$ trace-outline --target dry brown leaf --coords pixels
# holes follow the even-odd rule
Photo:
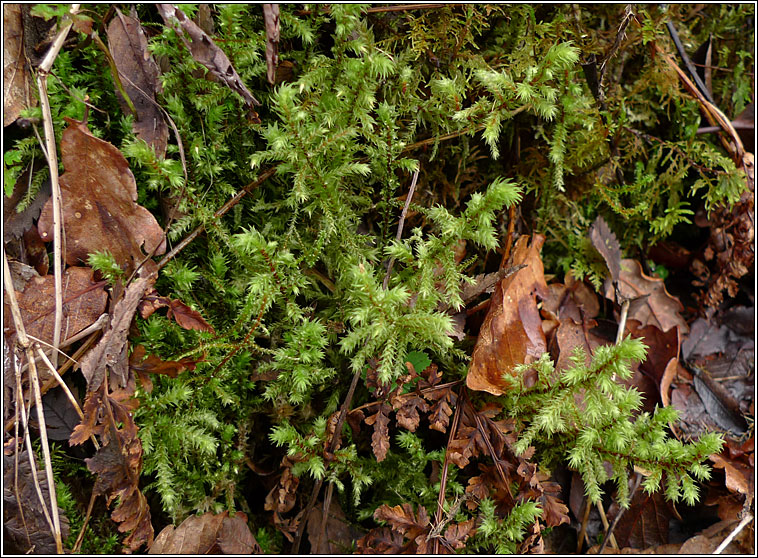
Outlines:
[[[162,530],[149,550],[149,554],[256,554],[262,552],[247,524],[247,515],[241,512],[237,512],[234,517],[229,517],[228,511],[218,514],[206,513],[200,516],[194,515],[188,518],[177,527],[170,525]]]
[[[107,384],[103,383],[97,391],[89,394],[84,408],[85,418],[72,435],[72,443],[80,443],[87,434],[99,433],[102,445],[93,458],[84,459],[88,469],[97,476],[93,489],[95,495],[105,495],[107,505],[118,501],[110,516],[118,525],[119,532],[131,532],[122,542],[132,553],[144,544],[152,545],[154,534],[150,518],[150,512],[146,499],[139,488],[143,454],[141,441],[138,436],[138,429],[133,419],[133,412],[139,403],[134,397],[134,383],[127,390],[119,390],[109,394],[104,393]],[[104,400],[107,396],[107,406]]]
[[[503,374],[513,374],[513,366],[534,361],[547,349],[537,304],[536,297],[547,298],[548,291],[544,276],[543,266],[539,253],[546,237],[536,234],[529,245],[527,237],[520,237],[514,248],[512,266],[525,263],[526,267],[503,279],[495,288],[489,310],[482,325],[473,354],[466,382],[469,389],[488,392],[494,395],[502,395],[508,386],[502,378]]]
[[[148,253],[162,254],[165,250],[165,238],[162,229],[149,211],[136,203],[137,197],[137,186],[133,175],[124,156],[111,144],[93,136],[84,123],[65,118],[69,125],[64,131],[61,143],[62,160],[66,171],[60,178],[63,220],[66,233],[66,262],[70,265],[75,265],[80,261],[86,261],[89,254],[96,251],[109,251],[121,267],[131,270],[145,257],[141,249]],[[40,235],[45,242],[53,241],[52,200],[48,200],[40,216],[38,227]]]
[[[147,48],[147,39],[139,21],[132,17],[123,15],[120,10],[116,9],[116,17],[112,18],[107,30],[108,43],[126,93],[132,102],[137,113],[132,127],[138,138],[142,139],[151,146],[159,158],[163,158],[166,152],[168,136],[168,126],[156,102],[156,94],[161,93],[160,69]],[[123,113],[130,116],[131,111],[119,92],[117,91],[117,97]]]
[[[168,317],[175,319],[178,324],[184,329],[202,331],[215,333],[214,328],[204,320],[200,313],[194,310],[182,302],[178,300],[171,299],[169,303]]]
[[[366,418],[364,423],[374,426],[374,431],[372,435],[372,448],[378,462],[383,461],[386,457],[390,443],[388,430],[389,420],[388,416],[392,409],[388,404],[382,403],[376,413]]]
[[[392,529],[402,534],[407,538],[412,540],[422,534],[427,532],[430,526],[430,519],[426,510],[423,506],[420,506],[417,514],[414,514],[412,504],[406,503],[392,507],[384,504],[377,508],[374,513],[374,518],[378,521],[384,521],[388,523]]]
[[[311,554],[323,554],[327,555],[350,554],[352,549],[353,542],[361,537],[363,533],[348,522],[338,502],[334,498],[331,502],[323,536],[321,537],[321,531],[323,505],[315,505],[308,519],[307,530]]]
[[[384,528],[373,529],[362,538],[357,541],[357,549],[360,554],[390,554],[394,555],[401,554],[410,543],[404,546],[404,539],[401,534],[389,528],[383,527]]]
[[[16,478],[15,459],[12,452],[3,456],[3,554],[22,554],[54,555],[56,551],[56,544],[35,489],[32,469],[27,451],[18,453],[18,474]],[[34,457],[37,471],[36,476],[42,493],[46,498],[49,493],[46,474]],[[58,510],[63,541],[67,538],[69,533],[69,520],[60,506]]]
[[[448,545],[457,550],[464,547],[468,538],[474,534],[476,530],[474,525],[476,520],[472,518],[462,523],[456,523],[449,526],[445,532],[444,538]]]
[[[24,31],[21,4],[3,4],[3,127],[7,126],[15,121],[19,116],[21,111],[27,107],[27,100],[35,99],[30,93],[30,83],[24,49]]]
[[[621,296],[627,299],[636,299],[648,295],[638,303],[630,305],[628,317],[639,321],[644,325],[654,325],[664,332],[668,332],[672,327],[679,326],[681,333],[686,333],[689,328],[680,313],[685,309],[680,301],[667,292],[663,280],[645,275],[639,262],[633,259],[623,259],[622,264],[619,283],[619,291]],[[613,287],[610,282],[606,280],[604,296],[614,301],[614,294]]]
[[[210,72],[243,98],[250,114],[250,119],[255,123],[260,123],[257,113],[253,110],[253,106],[259,106],[260,102],[254,97],[244,84],[225,53],[218,47],[204,31],[188,18],[181,10],[170,4],[157,4],[158,10],[166,24],[174,28],[190,52],[194,60],[206,67]],[[175,20],[179,25],[175,25]]]
[[[155,275],[147,278],[140,278],[136,280],[127,288],[123,299],[115,304],[110,325],[97,345],[93,348],[80,360],[79,365],[87,381],[89,391],[98,390],[108,367],[125,386],[128,377],[127,358],[126,352],[127,346],[127,337],[130,325],[142,297],[147,290],[151,288],[155,281]]]
[[[179,361],[165,361],[154,355],[149,355],[145,358],[146,351],[144,345],[138,345],[133,351],[129,359],[129,367],[140,380],[142,387],[146,393],[151,393],[153,386],[152,381],[148,374],[155,374],[166,375],[173,378],[185,370],[194,370],[198,361],[187,356]]]
[[[276,73],[278,65],[278,46],[280,34],[279,11],[279,4],[262,4],[266,33],[266,51],[267,73],[267,78],[270,84],[275,85]]]
[[[424,395],[427,400],[432,401],[436,401],[432,406],[428,416],[431,429],[444,433],[446,432],[449,424],[450,418],[457,400],[457,396],[453,391],[451,386],[443,389],[433,390]]]
[[[65,340],[92,324],[105,310],[108,296],[102,285],[92,280],[92,269],[83,267],[70,267],[64,271],[63,284],[63,317],[61,339]],[[32,277],[22,292],[15,292],[27,334],[37,338],[46,343],[52,343],[54,325],[55,289],[53,276]],[[7,305],[4,305],[4,318],[7,330],[6,335],[10,337],[15,335],[15,329]]]
[[[412,432],[416,430],[420,421],[419,411],[423,413],[429,412],[429,406],[422,398],[415,394],[409,394],[404,396],[393,398],[393,407],[396,412],[395,418],[398,424]]]
[[[621,265],[621,252],[619,243],[615,235],[610,229],[602,217],[598,216],[590,228],[589,235],[592,244],[601,255],[607,266],[610,272],[612,282],[617,283],[620,277]]]
[[[669,522],[674,515],[672,505],[665,500],[661,491],[648,495],[644,490],[638,490],[633,496],[629,507],[620,518],[614,533],[617,542],[620,547],[631,547],[641,549],[658,546],[669,542]],[[608,518],[611,522],[619,510],[617,503],[613,503],[608,511]]]
[[[710,459],[714,464],[714,468],[724,470],[725,474],[727,488],[732,492],[738,493],[752,498],[753,488],[752,480],[755,473],[742,463],[735,460],[729,460],[718,454],[711,454]]]

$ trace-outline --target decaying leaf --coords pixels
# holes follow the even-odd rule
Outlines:
[[[74,429],[80,422],[80,418],[76,410],[61,387],[58,387],[49,391],[42,399],[45,421],[46,432],[49,439],[60,441],[69,439]]]
[[[447,387],[442,389],[438,389],[425,393],[425,398],[431,401],[435,401],[431,407],[428,417],[431,429],[441,432],[446,432],[449,424],[450,418],[457,400],[457,395],[453,392],[452,387]]]
[[[334,498],[330,506],[323,537],[321,533],[323,504],[314,506],[308,519],[307,530],[311,554],[334,555],[352,553],[353,542],[361,537],[363,533],[348,522],[338,502]]]
[[[393,407],[396,412],[396,419],[398,424],[412,432],[415,432],[419,424],[420,418],[419,412],[425,413],[429,410],[429,406],[423,398],[415,394],[410,394],[404,397],[398,397],[393,399]]]
[[[3,4],[3,127],[7,126],[15,121],[21,112],[34,97],[30,92],[30,87],[28,71],[24,49],[24,31],[21,4]]]
[[[247,516],[242,512],[235,513],[234,517],[230,517],[227,510],[220,514],[206,513],[200,516],[194,515],[189,517],[176,528],[172,525],[165,527],[157,537],[149,550],[149,554],[259,554],[261,550],[247,524]]]
[[[67,339],[89,326],[105,311],[108,296],[103,285],[92,280],[92,269],[83,267],[70,267],[65,270],[63,280],[63,316],[61,340]],[[46,343],[52,343],[55,315],[54,276],[32,277],[27,283],[23,291],[15,292],[27,334],[37,338]],[[7,330],[5,332],[7,336],[15,336],[15,330],[7,303],[4,307],[4,318]]]
[[[267,78],[270,84],[275,85],[276,72],[278,65],[278,46],[280,33],[279,20],[279,4],[262,4],[266,31],[266,51],[267,73]]]
[[[520,237],[514,248],[512,265],[526,264],[526,267],[503,279],[495,288],[488,313],[481,327],[479,337],[474,349],[466,382],[469,389],[488,392],[494,395],[501,395],[507,387],[502,374],[512,374],[514,366],[535,361],[547,349],[536,298],[547,298],[548,291],[539,252],[545,238],[540,235],[535,235],[530,245],[527,237]]]
[[[66,118],[69,125],[64,131],[61,142],[62,161],[66,172],[59,177],[63,201],[62,210],[66,234],[66,263],[76,266],[79,261],[87,261],[88,254],[98,251],[108,250],[120,265],[131,271],[148,253],[162,254],[165,250],[165,240],[163,231],[151,213],[137,203],[137,186],[133,175],[124,156],[111,144],[92,136],[85,123]],[[41,238],[48,242],[53,240],[53,219],[52,200],[48,200],[40,216],[38,227]]]
[[[372,448],[378,462],[383,461],[386,457],[387,452],[390,444],[388,427],[389,423],[389,414],[393,408],[383,402],[376,413],[366,418],[364,423],[374,426],[374,432],[372,436]]]
[[[601,255],[607,266],[610,272],[611,280],[614,284],[618,283],[620,277],[621,267],[621,252],[619,243],[615,235],[610,229],[604,219],[599,215],[590,228],[589,235],[592,244]]]
[[[138,304],[144,294],[155,283],[155,275],[146,278],[138,278],[127,288],[123,299],[116,303],[109,328],[95,347],[88,352],[80,361],[79,365],[87,381],[89,391],[98,390],[108,367],[125,386],[128,375],[127,360],[126,352],[128,331],[132,320],[136,312]]]
[[[70,440],[71,445],[81,444],[93,435],[99,435],[101,446],[93,458],[84,459],[88,469],[97,476],[93,490],[96,495],[104,495],[108,506],[116,499],[117,503],[110,517],[117,523],[120,532],[131,532],[122,542],[130,551],[134,551],[144,544],[152,545],[154,533],[150,518],[150,511],[145,498],[139,488],[143,451],[133,413],[139,402],[134,397],[134,382],[125,389],[106,394],[106,383],[102,382],[99,388],[89,392],[83,408],[84,416],[82,423],[75,428]]]
[[[206,67],[210,72],[243,98],[249,112],[251,120],[255,123],[260,123],[257,113],[253,110],[253,106],[259,106],[260,102],[254,97],[244,84],[225,53],[212,41],[210,37],[184,14],[181,10],[170,4],[157,4],[158,10],[166,24],[174,28],[190,52],[194,60]],[[173,22],[178,22],[178,26]]]
[[[663,280],[645,275],[639,262],[633,259],[622,259],[619,286],[619,291],[621,296],[628,299],[637,299],[641,297],[645,297],[640,303],[631,305],[628,316],[639,321],[644,325],[654,325],[664,332],[675,326],[679,326],[681,333],[686,333],[689,329],[685,321],[680,314],[684,309],[680,301],[667,292]],[[613,287],[610,282],[606,280],[604,296],[612,301],[615,297]]]
[[[122,80],[124,89],[135,107],[137,113],[132,126],[136,135],[151,146],[159,158],[163,158],[166,152],[168,136],[168,127],[156,102],[155,94],[163,92],[159,77],[160,70],[153,57],[147,49],[147,39],[139,21],[135,17],[126,16],[116,9],[116,17],[112,18],[107,30],[109,47]],[[124,114],[131,114],[130,109],[117,90],[118,100]]]
[[[291,542],[294,540],[293,535],[298,529],[300,519],[303,512],[290,519],[284,518],[282,514],[288,513],[294,508],[296,500],[296,491],[299,484],[299,478],[292,475],[292,467],[293,463],[289,458],[285,456],[282,461],[283,471],[276,486],[267,494],[264,504],[264,509],[273,512],[273,518],[275,527]]]
[[[670,502],[667,502],[660,491],[649,495],[643,490],[638,490],[632,497],[629,508],[623,513],[614,531],[615,538],[620,547],[648,548],[669,543],[669,522],[675,513]],[[613,520],[619,509],[615,501],[608,510],[609,521]]]
[[[54,555],[56,551],[55,540],[45,516],[35,488],[32,468],[27,451],[18,453],[18,481],[16,485],[15,459],[13,453],[3,456],[3,554],[30,554]],[[44,497],[49,499],[49,493],[46,474],[34,456],[37,479]],[[69,521],[63,510],[59,506],[58,511],[60,522],[62,538],[67,539],[69,532]]]

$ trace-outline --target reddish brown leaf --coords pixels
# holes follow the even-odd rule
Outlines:
[[[491,487],[484,475],[477,475],[479,476],[472,477],[468,480],[468,484],[465,491],[471,498],[466,501],[466,505],[469,510],[473,510],[477,508],[480,501],[489,496]]]
[[[145,257],[142,248],[147,253],[163,254],[165,250],[165,240],[163,231],[149,211],[136,203],[137,197],[136,182],[125,158],[114,146],[93,136],[84,123],[65,118],[69,125],[64,131],[61,142],[62,161],[66,171],[60,178],[60,183],[63,203],[62,210],[66,233],[66,263],[76,266],[79,261],[86,261],[89,254],[96,251],[109,251],[120,265],[130,270]],[[40,216],[38,227],[41,238],[48,242],[53,240],[53,219],[52,200],[48,200]]]
[[[168,136],[168,127],[154,96],[162,92],[159,67],[147,48],[147,39],[139,21],[132,17],[124,15],[116,8],[116,17],[112,18],[107,30],[108,43],[125,91],[137,111],[132,127],[138,138],[142,139],[151,146],[159,158],[163,158],[166,152]],[[131,111],[117,89],[117,97],[123,113],[130,116]]]
[[[623,259],[619,283],[619,291],[621,296],[627,299],[640,299],[630,305],[628,317],[639,321],[644,325],[654,325],[664,332],[677,325],[683,334],[688,331],[688,327],[680,313],[684,309],[680,301],[667,292],[663,280],[645,275],[639,262],[633,259]],[[613,287],[610,282],[606,281],[604,295],[611,300],[615,298]]]
[[[543,273],[543,265],[538,253],[545,239],[542,235],[535,235],[530,245],[527,237],[520,237],[514,248],[512,265],[526,264],[526,267],[503,279],[495,288],[489,310],[482,326],[473,353],[470,367],[466,382],[470,389],[500,395],[508,388],[502,374],[513,374],[513,369],[516,365],[532,362],[545,352],[547,347],[537,306],[536,297],[545,298],[548,292]]]
[[[372,448],[378,462],[383,461],[386,457],[387,452],[390,444],[388,427],[389,423],[389,419],[388,415],[392,408],[389,405],[382,403],[377,413],[366,418],[364,423],[374,426],[374,431],[372,435]]]
[[[161,297],[154,288],[152,290],[145,295],[138,305],[138,310],[142,318],[146,319],[150,316],[157,310],[161,308],[169,306],[170,300],[168,297]]]
[[[61,340],[68,339],[83,329],[91,325],[105,310],[108,296],[103,287],[92,280],[92,269],[83,267],[70,267],[64,272],[63,285],[63,318]],[[18,302],[26,332],[46,343],[52,343],[54,324],[55,289],[53,276],[31,277],[22,292],[16,292]],[[4,318],[7,329],[6,336],[16,335],[8,306],[4,304]]]
[[[122,385],[126,385],[128,374],[126,348],[128,331],[140,300],[146,291],[154,285],[155,275],[148,278],[140,278],[136,280],[127,288],[123,299],[116,303],[110,326],[96,346],[88,352],[80,361],[80,367],[88,383],[88,391],[96,390],[101,384],[107,367],[122,381]]]
[[[280,34],[279,12],[279,8],[278,4],[262,4],[263,10],[266,33],[266,51],[267,73],[267,78],[270,84],[275,85],[276,72],[278,64],[278,46]]]
[[[485,445],[480,438],[480,434],[476,428],[468,426],[460,426],[456,434],[456,438],[450,443],[448,449],[451,462],[455,464],[460,468],[465,468],[469,463],[470,458],[479,455],[479,445]]]
[[[198,361],[188,357],[184,358],[179,361],[165,361],[154,355],[149,355],[145,359],[145,348],[142,344],[135,347],[129,360],[129,365],[132,371],[139,377],[146,392],[149,393],[152,391],[152,382],[148,375],[148,373],[166,375],[174,379],[179,374],[185,370],[194,370]]]
[[[214,328],[204,320],[200,313],[194,310],[187,305],[180,301],[171,299],[169,304],[168,317],[174,318],[179,325],[184,329],[202,331],[215,333]]]
[[[545,480],[547,476],[540,473],[538,477],[540,480],[540,486],[542,494],[539,498],[540,503],[543,510],[542,519],[548,527],[556,527],[561,524],[566,523],[570,523],[570,519],[568,515],[568,507],[560,500],[561,486],[555,482]]]
[[[144,544],[152,545],[154,533],[150,520],[150,512],[145,498],[139,489],[139,482],[142,466],[142,447],[132,415],[133,405],[123,404],[120,399],[129,395],[125,393],[115,397],[109,397],[109,403],[115,422],[111,422],[109,413],[101,414],[105,423],[101,440],[103,444],[94,457],[84,460],[89,470],[97,475],[93,491],[98,495],[105,495],[108,506],[115,500],[119,501],[110,516],[119,524],[119,531],[123,532],[132,531],[123,542],[132,552]],[[115,429],[118,423],[122,425],[122,429]]]
[[[255,123],[261,123],[253,107],[261,104],[247,88],[224,52],[214,43],[210,37],[184,14],[181,10],[170,4],[157,4],[158,10],[165,22],[176,31],[190,52],[194,60],[206,67],[211,73],[242,97],[249,111],[250,119]]]

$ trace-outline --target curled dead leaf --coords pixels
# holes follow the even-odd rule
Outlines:
[[[526,267],[503,279],[495,288],[489,310],[481,327],[466,380],[469,389],[488,392],[494,395],[502,395],[507,388],[503,375],[512,373],[516,365],[533,362],[547,349],[536,298],[546,298],[548,293],[543,266],[539,253],[546,237],[535,235],[530,244],[527,237],[520,237],[514,248],[512,265],[524,264]]]

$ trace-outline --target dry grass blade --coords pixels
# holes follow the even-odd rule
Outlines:
[[[13,287],[9,264],[3,248],[3,268],[4,284],[10,309],[16,329],[18,342],[24,350],[29,364],[30,380],[36,405],[40,431],[40,437],[44,460],[50,498],[50,506],[52,513],[52,528],[57,553],[62,554],[63,549],[54,479],[41,399],[39,380],[31,344],[27,337]],[[22,415],[24,422],[25,437],[30,458],[33,462],[33,453],[25,414],[22,408]],[[20,386],[20,372],[17,368],[16,378],[17,388],[17,394],[20,400],[21,395]],[[47,514],[45,502],[37,484],[35,484],[43,508]],[[32,471],[37,471],[32,463]]]
[[[48,161],[52,191],[54,234],[54,266],[55,288],[55,305],[56,309],[53,342],[54,349],[59,347],[61,333],[63,304],[62,269],[62,246],[64,242],[62,216],[62,201],[58,173],[58,167],[57,152],[50,105],[47,89],[47,78],[54,62],[73,24],[72,20],[62,28],[56,37],[42,62],[38,68],[37,83],[39,91],[45,137],[45,150]],[[77,13],[79,9],[79,4],[73,4],[70,11],[72,15]],[[57,353],[53,351],[51,358],[53,365],[57,367]]]

